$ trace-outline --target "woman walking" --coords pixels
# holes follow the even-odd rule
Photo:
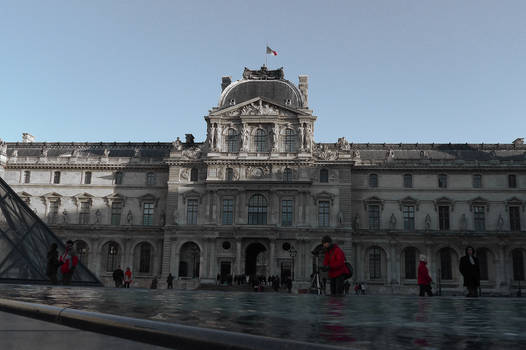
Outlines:
[[[465,251],[465,256],[460,259],[459,269],[464,278],[464,286],[468,288],[468,293],[467,297],[477,297],[478,295],[477,290],[480,285],[480,270],[479,261],[475,254],[474,247],[468,246]]]
[[[420,263],[418,269],[418,284],[420,288],[420,291],[419,296],[423,296],[427,293],[428,296],[433,296],[431,289],[431,284],[432,280],[429,274],[429,272],[427,266],[427,260],[425,255],[420,255]]]

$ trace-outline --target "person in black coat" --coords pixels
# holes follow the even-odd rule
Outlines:
[[[50,280],[53,284],[57,284],[57,270],[60,265],[58,258],[58,253],[57,249],[58,247],[56,243],[53,243],[50,248],[47,254],[47,269],[46,274]]]
[[[472,246],[468,246],[465,251],[466,255],[460,259],[459,269],[464,278],[464,286],[466,286],[468,290],[468,297],[477,297],[478,295],[477,290],[480,285],[480,267],[478,258],[475,255],[475,251]]]

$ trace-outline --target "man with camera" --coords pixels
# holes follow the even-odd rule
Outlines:
[[[344,283],[346,276],[351,273],[346,266],[345,261],[345,255],[342,249],[337,244],[333,243],[331,237],[327,235],[322,238],[322,244],[325,250],[325,255],[323,263],[325,271],[328,271],[328,276],[330,280],[331,296],[344,296]]]

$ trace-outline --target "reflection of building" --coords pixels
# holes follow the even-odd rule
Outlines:
[[[308,78],[300,75],[298,87],[284,79],[283,69],[270,71],[264,68],[254,71],[245,69],[242,80],[234,82],[228,77],[223,77],[220,103],[206,116],[207,140],[196,144],[190,134],[184,143],[178,139],[172,143],[36,143],[26,137],[27,142],[3,144],[0,148],[0,173],[19,194],[61,236],[81,241],[82,259],[107,282],[111,279],[111,271],[119,265],[132,267],[137,281],[145,285],[152,276],[174,274],[182,278],[198,278],[203,282],[214,282],[217,274],[293,275],[297,283],[308,280],[318,263],[311,253],[318,247],[321,236],[328,234],[341,244],[355,265],[356,280],[367,281],[370,290],[407,291],[416,286],[416,270],[419,254],[427,254],[434,281],[441,278],[444,289],[458,289],[461,285],[457,262],[466,244],[473,244],[478,250],[482,268],[483,288],[506,293],[524,279],[526,238],[524,234],[526,198],[526,147],[520,138],[511,144],[351,144],[343,137],[336,143],[315,143],[314,136],[316,117],[308,107]],[[292,246],[297,250],[293,263],[287,248]]]

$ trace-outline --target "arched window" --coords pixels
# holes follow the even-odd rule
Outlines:
[[[376,174],[370,174],[369,177],[369,187],[375,188],[378,187],[378,175]]]
[[[115,241],[114,243],[113,241],[106,244],[105,254],[106,256],[106,264],[105,268],[106,272],[112,272],[117,269],[120,263],[120,251],[119,246]]]
[[[233,181],[234,177],[233,169],[231,168],[227,168],[226,171],[226,181],[230,181],[229,182]]]
[[[239,144],[238,140],[239,140],[237,131],[236,130],[232,128],[228,130],[227,137],[227,152],[234,153],[239,151]]]
[[[524,281],[525,279],[524,266],[524,254],[522,250],[520,249],[515,249],[512,251],[513,273],[513,280],[518,281]]]
[[[259,129],[257,130],[256,131],[255,140],[256,152],[266,152],[267,150],[267,139],[265,131],[263,129]]]
[[[286,182],[291,182],[293,179],[293,173],[291,169],[290,168],[286,168],[284,171],[283,176],[283,181]]]
[[[200,250],[196,243],[192,242],[187,242],[181,247],[180,254],[179,273],[179,277],[195,278],[199,278],[200,262]]]
[[[146,242],[144,242],[140,244],[139,249],[139,273],[150,273],[151,271],[152,245]]]
[[[381,252],[381,248],[377,247],[372,247],[369,251],[369,276],[371,280],[377,279],[381,279],[382,277],[381,273],[382,269],[381,267],[382,265],[381,256],[382,256]]]
[[[79,241],[76,241],[76,249],[80,262],[86,266],[87,266],[88,262],[88,246],[86,242],[81,240],[77,240]]]
[[[451,249],[449,248],[442,248],[439,253],[440,257],[440,269],[441,279],[444,280],[453,280],[452,265]]]
[[[320,183],[328,183],[329,177],[329,173],[328,169],[321,169],[320,172]]]
[[[198,180],[198,169],[196,168],[192,168],[191,170],[190,181],[195,182],[199,181]]]
[[[417,252],[416,248],[413,247],[409,247],[404,250],[404,259],[405,275],[405,279],[415,279],[417,278],[416,271],[416,260]]]
[[[256,194],[251,197],[249,201],[248,212],[248,225],[265,225],[267,222],[267,201],[265,197],[260,194]]]
[[[294,152],[295,150],[295,137],[294,133],[292,129],[286,129],[285,132],[285,137],[284,142],[285,148],[285,152]]]

